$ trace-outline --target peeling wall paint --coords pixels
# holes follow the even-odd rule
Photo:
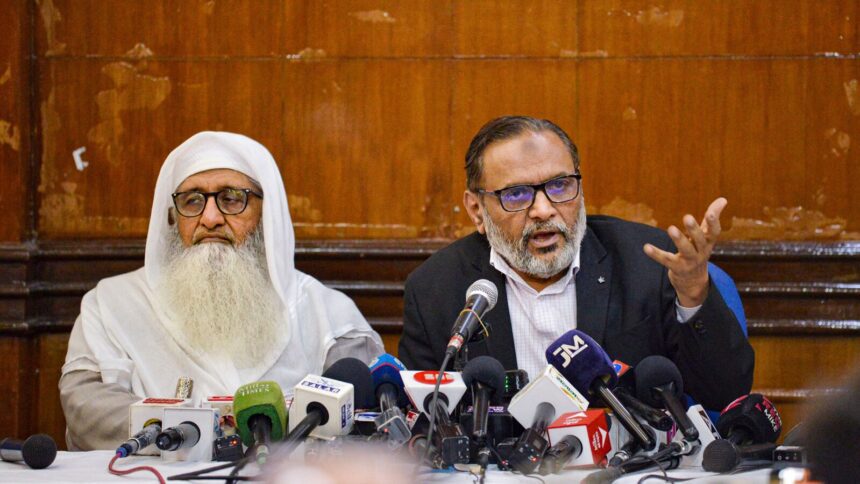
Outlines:
[[[774,209],[766,206],[763,210],[766,219],[743,218],[733,217],[730,229],[724,231],[721,238],[740,240],[749,239],[760,240],[827,240],[850,239],[855,240],[860,238],[860,233],[847,231],[847,224],[845,219],[840,217],[830,217],[820,211],[798,207],[778,207]]]
[[[47,55],[54,55],[63,53],[66,47],[65,43],[59,42],[56,38],[55,32],[56,24],[62,20],[62,15],[51,0],[37,0],[37,3],[46,33],[48,50],[46,52]]]
[[[113,164],[119,163],[123,144],[121,139],[124,133],[122,115],[124,111],[143,109],[154,110],[165,100],[172,90],[172,83],[168,77],[157,77],[139,73],[137,68],[126,62],[114,62],[104,66],[101,71],[112,80],[115,88],[101,91],[96,95],[96,104],[98,105],[100,122],[88,131],[88,139],[99,146],[104,152],[109,162]]]
[[[829,145],[829,150],[828,154],[832,155],[838,158],[842,158],[846,156],[850,148],[851,138],[849,134],[835,128],[831,128],[827,130],[826,129],[824,134],[828,141]]]
[[[316,49],[308,47],[299,52],[294,56],[295,58],[306,59],[323,58],[327,57],[327,53],[322,49]]]
[[[607,51],[603,50],[597,50],[593,51],[584,52],[580,53],[580,57],[587,58],[605,58],[609,55]]]
[[[848,105],[851,112],[854,116],[860,116],[860,94],[858,94],[858,79],[851,79],[850,81],[846,81],[843,85]]]
[[[611,202],[596,209],[588,207],[588,213],[598,213],[618,217],[627,220],[637,222],[656,227],[658,223],[654,216],[654,210],[645,204],[631,202],[619,197],[615,197]]]
[[[20,151],[20,131],[18,127],[13,125],[11,122],[4,120],[0,120],[0,145],[8,145],[15,151]]]
[[[214,8],[216,3],[215,0],[207,0],[202,2],[200,6],[200,10],[203,14],[208,15],[212,15],[214,12]]]
[[[631,106],[629,106],[623,111],[622,115],[622,119],[625,121],[629,121],[636,120],[637,118],[637,113],[635,109]]]
[[[663,27],[678,27],[683,22],[684,16],[684,11],[676,9],[670,10],[666,10],[658,6],[652,6],[645,10],[641,10],[636,13],[635,18],[638,23],[645,25],[653,25]]]
[[[137,43],[134,47],[125,53],[125,56],[140,59],[151,57],[154,55],[153,51],[146,46],[145,44],[141,43]]]
[[[370,10],[368,11],[364,11],[350,12],[348,15],[357,19],[362,22],[379,23],[395,23],[396,19],[387,12],[382,10]]]
[[[294,222],[299,221],[319,222],[322,218],[321,211],[312,207],[312,203],[309,197],[293,195],[288,195],[288,205]]]
[[[7,66],[2,76],[0,76],[0,86],[4,85],[7,82],[11,79],[11,63],[7,63]]]

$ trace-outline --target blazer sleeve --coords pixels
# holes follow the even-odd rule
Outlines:
[[[707,298],[697,313],[684,323],[678,323],[673,308],[670,322],[666,322],[671,328],[670,333],[675,333],[669,338],[675,342],[670,345],[671,358],[678,366],[684,381],[685,392],[707,408],[713,410],[721,410],[729,403],[738,397],[749,393],[752,386],[754,363],[754,351],[742,331],[734,314],[726,304],[715,285],[711,281]]]

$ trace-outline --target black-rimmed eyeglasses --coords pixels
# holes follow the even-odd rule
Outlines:
[[[541,190],[551,202],[558,203],[568,202],[576,198],[580,191],[581,173],[554,178],[543,183],[532,185],[519,185],[507,187],[499,190],[476,190],[481,194],[492,195],[498,198],[503,209],[509,212],[516,212],[528,209],[533,205],[537,191]]]
[[[215,197],[216,205],[223,215],[236,215],[242,213],[247,207],[249,195],[254,195],[262,199],[263,195],[247,188],[225,188],[217,192],[202,192],[196,191],[178,192],[172,194],[174,205],[179,214],[186,217],[195,217],[199,215],[203,212],[208,201],[209,197]]]

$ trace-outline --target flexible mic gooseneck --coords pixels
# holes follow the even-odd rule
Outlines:
[[[668,358],[658,355],[653,355],[645,358],[636,366],[635,370],[637,397],[647,404],[656,407],[666,408],[670,413],[677,424],[685,439],[692,442],[698,440],[700,434],[687,414],[681,401],[683,397],[683,379],[677,366]]]
[[[496,401],[503,395],[505,383],[505,370],[501,363],[494,358],[487,356],[480,356],[468,362],[464,368],[462,376],[466,385],[471,388],[473,397],[473,436],[478,446],[478,461],[482,474],[486,471],[489,462],[490,452],[487,441],[488,412],[491,401]]]

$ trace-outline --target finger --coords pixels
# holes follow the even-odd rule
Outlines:
[[[677,254],[673,254],[658,248],[650,244],[645,244],[643,247],[643,251],[651,258],[665,267],[670,268],[674,265],[677,259]]]
[[[697,256],[697,251],[692,242],[675,226],[671,226],[667,229],[667,233],[674,242],[680,256],[686,258],[691,258],[695,259]]]
[[[688,214],[684,216],[683,220],[687,234],[691,240],[697,252],[702,253],[708,250],[709,242],[701,226],[698,224],[693,216]]]
[[[719,197],[711,203],[706,212],[702,224],[702,228],[708,236],[709,239],[716,240],[721,231],[720,216],[728,202],[725,198]]]

